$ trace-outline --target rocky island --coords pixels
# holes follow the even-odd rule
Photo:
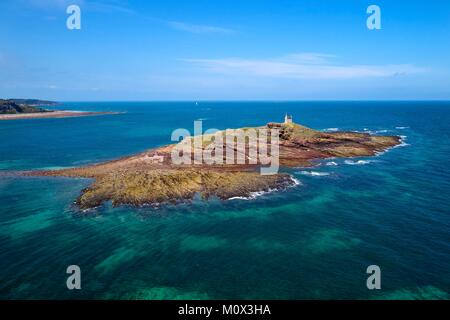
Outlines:
[[[174,203],[191,200],[197,194],[206,199],[212,197],[227,199],[238,197],[250,197],[252,193],[276,189],[281,190],[293,185],[295,181],[290,175],[280,172],[269,175],[260,175],[261,162],[252,163],[247,155],[243,164],[174,164],[170,157],[179,143],[152,149],[142,153],[107,162],[75,168],[26,172],[27,176],[51,176],[92,178],[93,182],[90,186],[82,191],[75,203],[83,210],[99,206],[106,201],[111,201],[114,206],[123,205],[157,205],[163,203]],[[402,140],[398,136],[379,136],[355,132],[339,132],[327,133],[311,129],[288,120],[284,123],[270,123],[257,129],[276,130],[279,140],[279,167],[304,167],[313,165],[312,160],[335,157],[351,157],[372,156],[391,147],[398,145]],[[201,139],[200,151],[204,151],[208,146],[207,140],[211,138],[204,135],[186,138],[189,144],[196,139]],[[246,150],[252,147],[248,141]],[[215,134],[225,134],[224,130]]]
[[[44,107],[59,105],[57,102],[32,99],[0,99],[0,120],[32,119],[35,118],[56,118],[75,117],[99,115],[110,114],[115,114],[111,112],[96,112],[61,110],[53,110],[45,109]]]

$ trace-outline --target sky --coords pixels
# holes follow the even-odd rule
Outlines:
[[[211,100],[450,100],[450,1],[440,0],[292,0],[172,0],[156,1],[132,0],[1,0],[0,5],[0,98],[34,98],[61,101],[100,101]],[[78,5],[81,11],[81,30],[69,30],[65,23],[70,16],[65,10],[72,4]],[[366,22],[370,15],[366,9],[371,5],[377,5],[381,11],[381,30],[369,30]]]

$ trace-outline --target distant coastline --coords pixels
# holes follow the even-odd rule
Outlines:
[[[92,112],[78,111],[63,110],[59,111],[53,111],[38,113],[32,113],[10,114],[0,114],[0,120],[8,120],[29,119],[55,118],[83,117],[86,116],[111,115],[116,114],[120,114],[120,112]]]
[[[0,103],[3,101],[11,102],[15,103],[19,105],[27,105],[33,107],[41,107],[56,106],[60,105],[60,103],[55,101],[46,100],[32,99],[25,99],[19,98],[21,99],[5,99],[7,100],[0,99]]]
[[[62,110],[51,110],[40,107],[56,106],[60,104],[57,102],[44,100],[30,99],[0,99],[0,120],[36,119],[45,118],[58,118],[77,117],[101,115],[114,114],[119,114],[119,112],[98,112],[84,111]]]

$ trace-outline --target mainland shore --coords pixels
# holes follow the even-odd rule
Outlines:
[[[118,114],[121,112],[97,112],[85,111],[63,110],[55,110],[47,109],[46,107],[59,105],[59,103],[52,101],[33,99],[0,99],[0,120],[36,119],[47,118],[61,118],[78,117],[93,116],[113,114]]]
[[[0,120],[7,120],[30,119],[53,118],[61,118],[78,117],[93,116],[104,115],[115,114],[119,114],[119,112],[97,112],[77,111],[63,110],[59,111],[55,110],[55,111],[42,112],[32,113],[28,113],[6,114],[0,114]]]

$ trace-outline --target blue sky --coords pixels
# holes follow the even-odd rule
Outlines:
[[[0,98],[22,97],[61,100],[318,100],[403,99],[450,99],[450,2],[437,0],[397,0],[393,1],[333,0],[188,0],[143,1],[121,0],[2,0],[0,4]],[[75,3],[81,7],[81,30],[67,30],[66,25],[66,7]],[[366,26],[366,8],[374,3],[381,8],[382,30],[369,30]]]

